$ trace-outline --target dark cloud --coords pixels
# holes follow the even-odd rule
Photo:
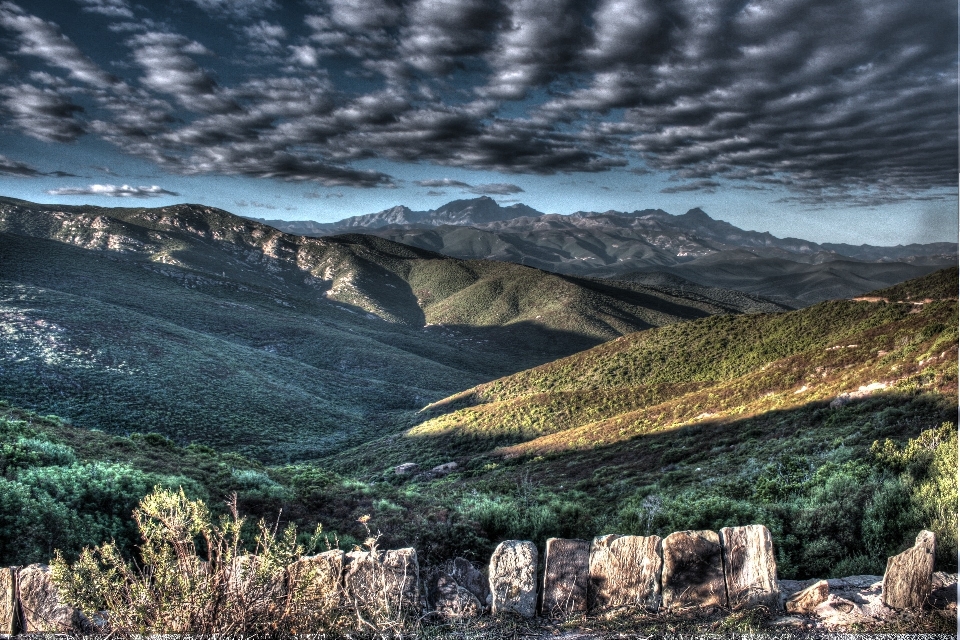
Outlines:
[[[522,188],[516,185],[507,183],[489,183],[474,186],[467,189],[470,193],[481,195],[510,195],[523,192]]]
[[[415,181],[414,184],[424,187],[452,187],[473,188],[470,184],[460,181],[447,178],[442,179],[432,179]]]
[[[775,4],[755,0],[309,0],[309,15],[296,16],[273,0],[191,0],[242,38],[187,37],[175,31],[176,14],[164,14],[163,23],[131,18],[142,6],[126,0],[77,0],[79,8],[125,19],[113,25],[129,47],[110,69],[143,75],[120,79],[105,71],[55,24],[32,15],[13,2],[0,0],[0,26],[10,37],[0,42],[24,69],[0,62],[0,93],[8,125],[39,139],[63,142],[89,132],[166,169],[182,173],[237,174],[342,186],[393,186],[390,176],[349,166],[360,159],[377,159],[535,175],[616,170],[659,172],[678,180],[666,192],[716,189],[718,184],[794,191],[787,203],[898,202],[957,186],[957,6],[944,0],[789,0]],[[142,7],[157,13],[149,0]]]
[[[44,174],[39,171],[30,165],[10,159],[0,154],[0,175],[8,176],[27,177],[36,177]]]
[[[721,186],[718,182],[711,180],[702,180],[694,182],[665,188],[660,190],[661,193],[670,194],[686,192],[692,192],[699,191],[709,193],[714,193],[717,188]]]
[[[86,187],[63,187],[47,191],[49,195],[66,196],[97,196],[131,198],[145,198],[165,196],[178,196],[178,193],[164,189],[156,185],[135,187],[126,185],[92,184]]]

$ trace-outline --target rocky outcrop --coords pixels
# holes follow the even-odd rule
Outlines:
[[[419,568],[416,550],[411,548],[372,553],[357,551],[344,554],[347,564],[344,577],[344,584],[347,597],[352,605],[362,610],[394,615],[404,609],[420,610]]]
[[[509,540],[499,544],[490,559],[489,577],[492,600],[492,614],[513,613],[526,618],[533,618],[536,614],[536,584],[538,553],[535,545],[528,541]]]
[[[722,528],[719,533],[723,552],[723,566],[729,607],[734,610],[759,607],[764,607],[771,612],[777,608],[779,598],[776,565],[771,535],[764,525],[752,525],[747,526]]]
[[[886,570],[883,578],[882,591],[883,604],[894,609],[921,609],[927,601],[932,589],[932,579],[936,544],[935,536],[932,532],[924,530],[919,533],[913,547],[896,556],[888,558]]]
[[[785,603],[785,609],[788,613],[797,614],[808,614],[813,612],[817,606],[826,600],[829,594],[829,583],[825,580],[820,580],[814,584],[790,596]]]
[[[55,586],[52,581],[49,566],[40,564],[34,564],[21,569],[18,576],[18,587],[22,620],[22,633],[66,633],[70,634],[91,633],[93,629],[89,619],[77,609],[63,603]]]
[[[16,611],[17,601],[17,569],[14,567],[4,567],[0,569],[0,634],[7,635],[13,635],[18,632],[17,625]]]
[[[663,566],[662,581],[663,605],[666,609],[677,610],[696,608],[727,607],[726,590],[722,560],[722,549],[718,535],[715,531],[701,530],[677,532],[671,534],[663,540]]]
[[[543,615],[552,617],[568,615],[573,612],[586,612],[588,604],[590,542],[586,540],[549,538],[546,544],[544,571],[544,581],[541,610]]]
[[[657,536],[650,537],[607,535],[594,539],[589,558],[590,596],[589,606],[591,610],[600,611],[626,607],[638,607],[653,612],[659,607],[661,591],[660,586],[663,563],[661,544],[662,540]]]

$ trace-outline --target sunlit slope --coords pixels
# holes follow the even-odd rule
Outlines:
[[[627,446],[642,435],[694,424],[717,424],[767,412],[826,405],[847,392],[864,396],[922,390],[946,394],[955,393],[957,357],[957,269],[942,271],[869,296],[892,302],[836,300],[789,313],[712,317],[631,334],[570,357],[469,389],[426,408],[424,421],[401,436],[390,439],[388,449],[378,449],[380,464],[412,460],[428,464],[452,457],[542,455],[566,451]],[[342,463],[359,467],[376,464],[359,452]],[[900,302],[904,291],[914,291],[923,299]]]

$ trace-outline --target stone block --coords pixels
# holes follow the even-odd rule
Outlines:
[[[431,606],[437,615],[446,620],[460,620],[477,617],[483,613],[485,607],[474,594],[462,586],[451,576],[445,572],[440,572],[431,586],[430,593]]]
[[[456,581],[459,585],[472,593],[485,608],[490,597],[489,581],[486,576],[469,561],[461,557],[445,562],[444,571]]]
[[[339,605],[343,594],[342,580],[344,563],[344,553],[339,550],[332,550],[313,556],[304,557],[290,565],[287,570],[287,592],[289,596],[288,607],[300,612],[325,613]]]
[[[17,621],[17,567],[4,567],[0,569],[0,634],[13,636],[19,631]]]
[[[368,552],[351,552],[344,555],[347,561],[344,577],[344,583],[347,596],[353,605],[364,610],[372,611],[391,616],[399,614],[403,610],[413,610],[419,612],[420,606],[419,568],[416,550],[411,548],[374,553]]]
[[[91,633],[93,629],[89,620],[80,610],[63,603],[51,578],[50,570],[47,565],[34,564],[21,569],[18,576],[18,587],[23,626],[21,633],[52,633],[85,634]]]
[[[670,533],[662,542],[663,556],[662,590],[664,607],[673,610],[681,610],[693,608],[708,609],[712,607],[727,607],[727,601],[722,559],[722,549],[718,535],[715,531],[702,530]]]
[[[537,600],[536,584],[538,553],[535,545],[528,541],[509,540],[500,543],[494,551],[490,561],[489,576],[493,614],[514,613],[526,618],[535,617]]]
[[[663,564],[661,538],[657,536],[628,536],[609,535],[595,538],[590,552],[589,565],[590,586],[589,593],[590,610],[601,611],[627,607],[640,608],[655,612],[659,605],[661,594],[660,582]]]
[[[777,582],[777,570],[771,535],[764,525],[750,525],[746,526],[721,528],[719,535],[723,549],[724,571],[729,607],[734,610],[763,607],[772,612],[776,610],[779,600],[779,588]]]
[[[590,542],[586,540],[549,538],[546,543],[543,587],[541,609],[543,615],[553,617],[561,617],[574,612],[586,612],[588,604],[589,570]]]
[[[923,607],[931,593],[934,561],[936,545],[935,536],[932,532],[924,530],[918,534],[914,547],[888,559],[882,586],[882,600],[885,605],[894,609],[919,609]]]

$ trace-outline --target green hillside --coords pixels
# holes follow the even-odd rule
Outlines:
[[[419,408],[465,388],[581,350],[637,329],[720,313],[776,309],[777,305],[741,294],[701,293],[684,297],[662,288],[569,279],[515,264],[460,261],[369,236],[300,238],[208,206],[186,205],[156,209],[53,206],[0,198],[0,326],[5,364],[0,370],[0,398],[46,413],[56,413],[77,425],[122,434],[151,429],[185,445],[197,441],[274,462],[316,458],[410,426]]]

